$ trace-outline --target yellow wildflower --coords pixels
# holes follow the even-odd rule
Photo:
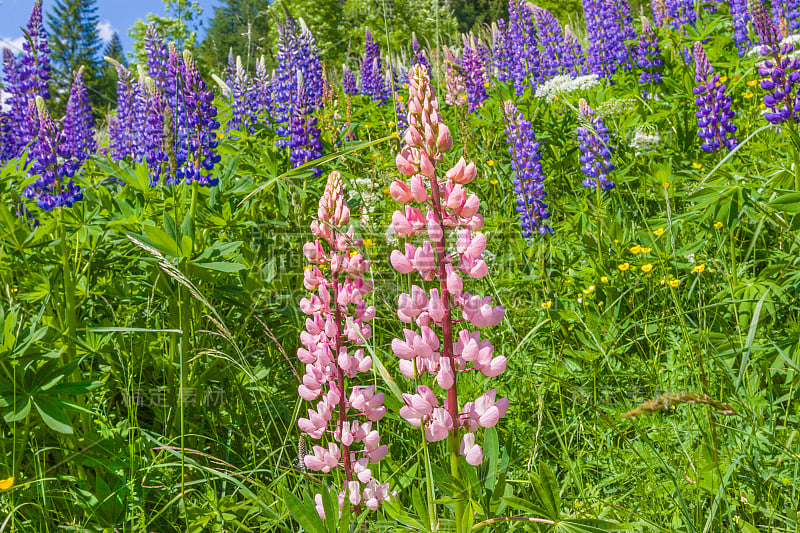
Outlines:
[[[705,264],[701,264],[696,266],[692,269],[692,272],[697,273],[702,273],[705,269]]]
[[[692,165],[694,169],[700,169],[702,168],[702,164],[697,162],[693,162]]]
[[[374,245],[374,241],[370,239],[362,239],[364,240],[362,242],[364,246],[369,247],[373,246]]]
[[[748,82],[747,80],[747,85],[751,87],[757,86],[758,80],[749,80]]]
[[[664,228],[660,228],[654,231],[653,230],[653,234],[657,236],[661,236],[664,232],[665,230]]]
[[[584,294],[589,295],[593,293],[595,289],[596,288],[592,285],[582,291]]]
[[[390,129],[394,127],[395,125],[395,123],[393,122],[388,122],[388,126]]]
[[[408,89],[409,85],[408,83],[404,83],[403,85],[403,89]]]
[[[630,264],[626,262],[619,265],[618,264],[618,269],[622,271],[626,271],[629,270],[630,266]]]
[[[641,253],[645,254],[650,252],[651,250],[652,249],[648,247],[645,247],[641,248]]]
[[[403,95],[399,94],[398,94],[396,98],[397,101],[399,102],[403,102],[404,100],[404,99]]]
[[[754,97],[754,93],[751,91],[747,91],[743,96],[745,97],[743,98],[749,99]]]
[[[558,96],[557,95],[553,97],[553,101],[556,102],[560,101],[559,100]]]
[[[390,135],[391,138],[398,138],[399,136],[399,132],[397,131],[392,131]]]
[[[492,179],[491,181],[490,179],[490,184],[495,185],[499,183],[497,179]]]
[[[646,264],[641,267],[641,271],[645,273],[649,273],[652,270],[653,266],[654,265],[647,263],[649,264]]]
[[[609,282],[609,278],[606,276],[602,276],[600,279],[601,282],[603,283],[607,283]]]
[[[384,195],[389,195],[390,193],[390,189],[387,188],[382,191]]]
[[[714,223],[714,227],[715,229],[719,229],[722,228],[723,224],[721,221],[718,221]]]
[[[551,300],[547,300],[541,304],[542,309],[548,310],[549,309],[550,309],[552,305],[552,301]]]
[[[641,245],[637,244],[629,249],[630,252],[635,255],[640,253],[642,250],[642,249]]]
[[[681,281],[680,279],[672,279],[674,280],[670,280],[669,283],[672,288],[676,288],[680,285]]]
[[[484,84],[485,88],[489,88],[490,87],[490,83],[489,82],[485,82]]]
[[[764,103],[762,102],[759,107],[762,109],[765,109],[766,107]]]
[[[719,78],[719,82],[721,83],[725,83],[728,79],[727,76],[722,76]]]
[[[0,480],[0,491],[4,491],[8,490],[13,487],[15,478],[13,476],[11,477],[6,479]]]
[[[492,166],[495,164],[495,161],[491,159],[487,161],[487,165],[491,167]]]
[[[663,186],[664,186],[665,189],[669,187],[670,183],[668,182],[664,182]]]

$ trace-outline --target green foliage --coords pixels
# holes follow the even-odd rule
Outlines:
[[[225,0],[221,6],[216,6],[200,50],[201,57],[208,64],[219,70],[227,64],[229,50],[235,55],[242,57],[246,67],[251,67],[260,55],[272,56],[270,27],[272,27],[269,10],[270,2],[266,0]]]
[[[147,28],[151,23],[155,25],[159,35],[166,40],[176,42],[181,49],[193,50],[196,43],[197,31],[202,23],[201,18],[203,11],[196,0],[163,0],[164,5],[167,15],[162,17],[149,12],[144,19],[137,19],[129,31],[130,36],[134,41],[133,48],[133,55],[137,63],[146,64],[146,58],[144,46],[144,39]]]
[[[465,33],[476,30],[476,26],[484,24],[490,25],[500,18],[508,19],[508,2],[504,0],[456,0],[451,3],[454,15],[458,21],[458,32]]]

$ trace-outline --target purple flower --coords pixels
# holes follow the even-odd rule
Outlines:
[[[354,73],[345,66],[343,66],[342,73],[342,82],[344,93],[350,95],[354,95],[358,94],[358,89]]]
[[[226,127],[228,131],[233,130],[253,132],[256,119],[253,115],[253,108],[249,100],[251,95],[251,83],[249,77],[242,64],[241,58],[237,57],[235,62],[233,75],[230,82],[231,94],[231,106],[232,116]]]
[[[424,51],[420,47],[416,35],[412,33],[412,50],[413,54],[411,64],[412,68],[414,64],[420,64],[425,66],[428,71],[430,71],[430,64],[426,56]]]
[[[608,174],[615,168],[611,160],[612,153],[609,143],[608,131],[599,116],[594,116],[594,111],[582,97],[579,101],[579,111],[583,124],[577,128],[579,147],[581,153],[580,160],[582,164],[581,169],[586,176],[582,183],[584,187],[595,189],[599,183],[602,190],[614,189],[615,184],[608,179]]]
[[[134,86],[132,82],[130,72],[121,64],[115,61],[111,64],[115,67],[117,74],[117,103],[116,114],[109,117],[109,138],[110,154],[113,159],[120,160],[132,155],[135,142],[133,128],[136,119],[134,115]]]
[[[591,73],[610,79],[619,68],[630,69],[630,52],[624,40],[637,37],[627,22],[629,9],[626,0],[609,1],[605,0],[583,0],[584,16],[589,39],[588,60]]]
[[[16,157],[19,153],[19,131],[18,124],[24,117],[24,109],[20,107],[20,101],[15,102],[13,97],[14,93],[18,91],[19,83],[17,68],[17,61],[10,49],[3,49],[4,79],[4,89],[13,96],[9,99],[9,109],[7,113],[0,110],[0,161],[6,161]]]
[[[163,38],[159,36],[155,23],[151,23],[147,28],[144,39],[145,52],[147,57],[147,64],[148,74],[153,80],[155,84],[155,88],[164,94],[170,96],[174,95],[175,80],[170,74],[170,60],[168,47]]]
[[[516,93],[521,96],[527,86],[534,88],[544,79],[540,66],[541,61],[536,31],[531,10],[523,0],[509,0],[509,20],[507,28],[503,31],[503,22],[498,20],[498,31],[494,37],[494,49],[495,66],[498,70],[498,79],[502,81],[513,81]]]
[[[369,30],[365,30],[365,53],[362,60],[361,79],[361,93],[382,105],[388,101],[389,97],[384,76],[379,45],[374,40]]]
[[[639,42],[636,48],[636,64],[642,70],[639,79],[639,84],[654,83],[656,84],[661,83],[661,69],[663,65],[657,36],[649,22],[645,17],[642,17],[642,30],[639,36]]]
[[[534,231],[542,235],[553,231],[543,222],[551,216],[547,209],[549,205],[543,201],[546,195],[543,185],[544,178],[540,161],[539,148],[531,122],[525,119],[511,101],[505,101],[504,110],[506,123],[505,132],[512,165],[515,173],[514,183],[514,191],[517,195],[516,204],[516,210],[519,215],[522,233],[525,238],[531,237]]]
[[[395,98],[395,113],[397,124],[397,131],[401,134],[405,131],[408,126],[407,119],[407,111],[405,103],[402,98]],[[392,75],[393,87],[396,94],[403,89],[403,84],[402,80],[408,79],[409,77],[407,72],[398,73],[396,68],[392,67]]]
[[[250,92],[250,98],[251,112],[257,120],[265,119],[269,120],[271,117],[270,113],[273,106],[273,80],[268,73],[267,70],[264,56],[262,55],[256,63],[256,72]]]
[[[696,114],[698,121],[698,136],[703,142],[701,149],[707,152],[716,152],[724,146],[731,151],[737,144],[737,139],[733,136],[737,128],[731,121],[735,114],[731,109],[731,98],[725,94],[725,85],[719,82],[719,74],[714,74],[701,42],[694,42],[694,56],[696,68],[695,80],[699,85],[692,90],[696,96],[695,103],[699,108]]]
[[[777,28],[782,28],[781,34],[784,38],[789,36],[792,32],[800,27],[798,19],[800,15],[800,0],[772,0],[772,14],[774,22]]]
[[[571,30],[569,26],[566,25],[564,35],[564,44],[562,60],[562,66],[564,70],[564,74],[569,74],[573,77],[587,74],[586,56],[581,45],[576,37]]]
[[[72,157],[82,162],[97,151],[97,144],[94,138],[94,120],[92,114],[88,91],[83,81],[83,67],[80,67],[75,75],[68,100],[63,125],[66,147]]]
[[[476,46],[474,36],[468,37],[464,35],[464,46],[460,63],[461,69],[464,75],[470,112],[474,112],[488,97],[486,90],[488,79],[485,65]]]
[[[562,66],[562,57],[566,49],[564,38],[560,25],[553,15],[547,10],[535,5],[533,7],[533,14],[538,31],[539,40],[543,50],[541,57],[541,67],[544,77],[548,79],[558,74],[564,74]]]
[[[729,0],[730,10],[733,19],[734,37],[738,51],[739,56],[744,56],[752,44],[749,35],[748,23],[751,19],[747,6],[747,0]]]
[[[697,13],[694,4],[694,0],[665,0],[666,20],[668,20],[670,26],[674,29],[680,29],[684,26],[695,26],[697,18]]]
[[[50,211],[58,207],[70,207],[83,197],[80,188],[71,179],[82,163],[72,157],[65,141],[63,133],[59,131],[47,111],[42,97],[38,96],[35,100],[30,100],[29,106],[38,118],[38,130],[30,151],[31,164],[28,169],[29,176],[38,176],[36,180],[24,190],[22,196],[36,201],[39,208],[45,211]]]

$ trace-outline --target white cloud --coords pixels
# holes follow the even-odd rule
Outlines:
[[[0,90],[0,109],[4,112],[6,112],[10,110],[10,105],[6,104],[6,102],[11,96],[11,94],[5,91]]]
[[[0,50],[8,48],[16,54],[22,52],[23,50],[24,37],[21,36],[16,38],[0,37]]]
[[[116,28],[114,28],[109,20],[107,20],[102,22],[98,22],[97,27],[98,33],[101,40],[104,44],[110,42],[115,32],[117,32]]]

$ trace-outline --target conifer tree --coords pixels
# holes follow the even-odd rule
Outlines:
[[[51,61],[53,72],[52,81],[56,88],[57,101],[61,106],[65,105],[71,81],[79,68],[83,65],[86,80],[91,93],[96,86],[96,82],[100,69],[100,59],[99,55],[102,45],[97,28],[98,21],[96,0],[56,0],[51,11],[46,15],[50,31]]]
[[[257,58],[262,55],[270,56],[271,52],[269,36],[272,19],[269,10],[270,0],[222,0],[221,5],[214,8],[214,15],[210,22],[205,38],[201,46],[201,53],[204,61],[218,69],[222,69],[227,61],[229,51],[233,52],[234,57],[239,56],[252,66]]]
[[[127,66],[127,61],[124,54],[121,40],[119,34],[115,32],[103,52],[103,57],[109,57],[122,64]]]

